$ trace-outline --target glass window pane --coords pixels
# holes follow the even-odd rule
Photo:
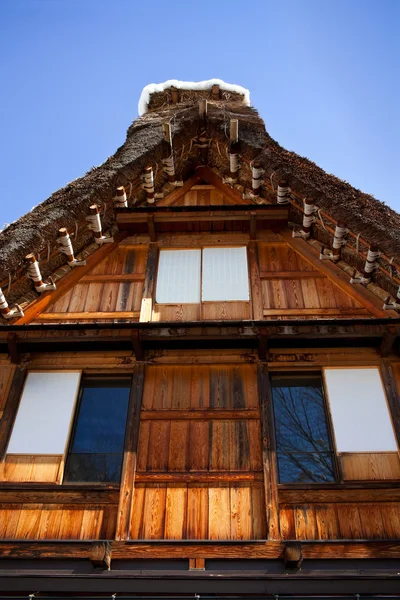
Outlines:
[[[337,448],[338,452],[363,452],[398,451],[384,391],[378,367],[370,368],[328,368],[324,369],[328,398],[331,410]]]
[[[320,377],[281,377],[277,376],[272,378],[272,391],[273,397],[279,472],[281,482],[321,482],[334,481],[334,471],[321,382]]]
[[[200,302],[200,272],[201,250],[160,250],[157,281],[156,298],[156,303],[196,303]]]
[[[130,379],[110,379],[108,380],[87,380],[83,383],[81,399],[69,452],[66,469],[65,480],[70,481],[101,481],[110,482],[119,480],[122,460],[128,403],[130,390]]]
[[[247,266],[247,256],[246,247],[240,247],[236,248],[203,248],[202,291],[202,301],[227,301],[231,300],[244,301],[249,301],[248,269]]]

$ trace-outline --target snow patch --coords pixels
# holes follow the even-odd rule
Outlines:
[[[221,89],[230,92],[235,92],[244,96],[245,105],[250,105],[250,94],[249,90],[239,85],[227,83],[219,79],[210,79],[210,80],[198,82],[187,82],[176,80],[169,80],[160,84],[149,84],[143,88],[139,101],[138,108],[139,116],[141,116],[147,112],[151,94],[164,91],[172,86],[184,90],[208,90],[214,85],[219,85]]]

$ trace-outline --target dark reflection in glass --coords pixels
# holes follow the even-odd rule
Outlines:
[[[118,379],[105,379],[87,380],[83,382],[81,396],[68,456],[64,480],[79,482],[116,482],[120,480],[128,403],[130,388],[130,378]]]
[[[274,409],[279,477],[281,483],[331,482],[335,480],[332,456],[332,451],[329,438],[321,380],[319,376],[294,377],[287,377],[273,376],[272,381],[272,389]]]

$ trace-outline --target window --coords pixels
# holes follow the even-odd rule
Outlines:
[[[60,462],[68,449],[63,480],[69,482],[119,482],[121,474],[127,413],[131,383],[131,377],[90,377],[81,379],[81,371],[51,371],[47,372],[29,372],[26,379],[22,396],[7,450],[7,457],[18,455],[28,455],[30,461],[36,455],[52,457]]]
[[[321,378],[319,375],[313,376],[277,376],[272,376],[272,391],[275,423],[279,479],[281,483],[331,482],[335,480],[332,446],[330,440],[325,410],[325,405]]]
[[[156,303],[198,303],[202,301],[249,301],[249,294],[247,260],[246,247],[224,248],[216,247],[193,250],[164,250],[160,251],[156,297]]]
[[[342,452],[367,452],[371,453],[397,451],[397,445],[380,376],[379,369],[375,368],[325,368],[324,373],[328,399],[332,415],[337,451]]]
[[[66,466],[64,481],[73,482],[120,482],[127,412],[131,382],[129,378],[117,379],[110,378],[94,379],[89,378],[83,381],[81,389],[80,399],[71,440]]]
[[[323,368],[326,396],[326,401],[321,375],[276,375],[271,378],[275,426],[277,458],[280,483],[325,483],[335,481],[340,474],[343,481],[354,480],[364,480],[395,479],[399,477],[400,465],[396,440],[378,367],[362,368]],[[332,440],[330,434],[328,414],[331,419]],[[337,458],[338,473],[335,468],[335,454]]]
[[[49,455],[64,454],[81,375],[81,371],[63,372],[50,372],[29,372],[26,379],[17,415],[7,450],[8,454],[31,454]]]

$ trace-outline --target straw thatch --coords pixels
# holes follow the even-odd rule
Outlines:
[[[204,164],[194,141],[204,127],[198,116],[198,97],[204,97],[204,93],[185,91],[179,104],[172,104],[167,92],[154,94],[149,103],[149,112],[134,122],[128,130],[125,143],[102,165],[91,170],[84,176],[70,183],[0,233],[0,279],[3,286],[11,272],[14,281],[6,296],[9,302],[17,301],[32,288],[31,282],[23,276],[23,259],[28,252],[42,252],[41,270],[44,278],[65,263],[65,258],[55,252],[59,227],[67,227],[70,232],[79,231],[73,239],[75,255],[92,241],[92,235],[85,223],[89,205],[95,201],[102,206],[101,212],[104,232],[114,222],[112,199],[118,186],[123,185],[130,194],[129,206],[146,201],[140,185],[140,176],[145,166],[153,165],[156,173],[156,191],[160,191],[166,183],[166,178],[160,167],[167,150],[163,137],[162,124],[170,120],[172,127],[175,164],[179,179],[187,179],[199,164]],[[265,171],[266,184],[271,180],[275,185],[280,177],[287,176],[291,187],[297,194],[313,198],[319,207],[335,219],[345,219],[349,228],[371,243],[375,243],[381,251],[400,262],[400,215],[373,197],[326,173],[312,162],[284,149],[267,134],[263,121],[254,109],[245,106],[240,95],[231,94],[228,99],[209,103],[206,125],[207,135],[210,140],[207,164],[224,176],[230,171],[227,151],[229,140],[229,119],[238,118],[241,162],[240,184],[246,188],[251,186],[250,162],[256,158]],[[364,262],[350,245],[344,252],[344,259],[351,265],[360,268]],[[381,274],[374,276],[377,283],[392,294],[397,289],[391,278]],[[320,226],[314,226],[312,236],[328,244],[333,238]],[[275,202],[275,196],[267,185],[261,194],[266,202]],[[290,220],[301,222],[301,212],[292,208]]]

